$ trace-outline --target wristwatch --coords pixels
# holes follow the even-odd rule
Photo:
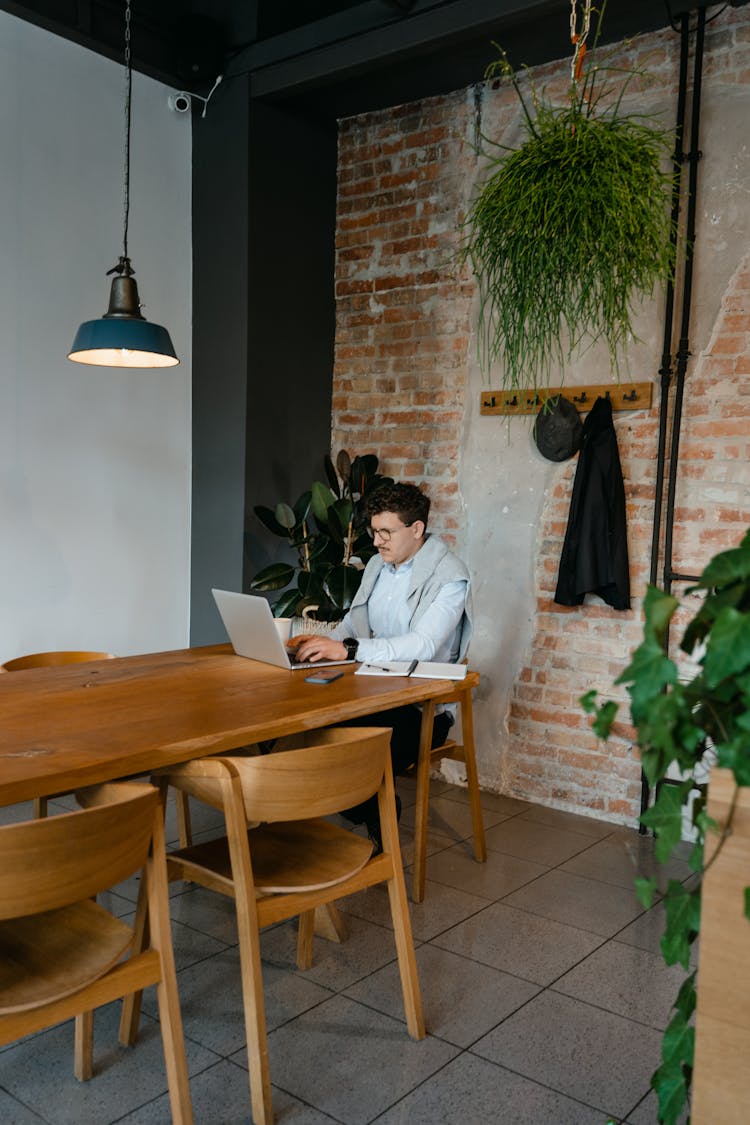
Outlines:
[[[357,638],[345,638],[342,642],[346,650],[348,660],[355,660],[356,658],[359,642]]]

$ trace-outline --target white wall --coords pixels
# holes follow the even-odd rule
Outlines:
[[[123,199],[124,67],[0,11],[0,661],[28,652],[60,648],[104,649],[120,654],[180,647],[187,643],[189,622],[191,307],[191,144],[189,115],[176,115],[167,106],[168,88],[139,74],[133,74],[130,237],[129,248],[146,317],[168,327],[182,364],[167,370],[131,371],[81,366],[65,359],[78,324],[106,312],[110,279],[104,276],[122,251]]]

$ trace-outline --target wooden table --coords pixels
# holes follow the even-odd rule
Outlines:
[[[343,666],[343,677],[327,685],[306,684],[304,671],[292,672],[236,656],[228,644],[32,670],[0,675],[0,804],[9,804],[48,794],[136,774],[283,735],[310,730],[404,704],[427,702],[445,693],[445,681],[398,677],[354,677],[354,666]]]

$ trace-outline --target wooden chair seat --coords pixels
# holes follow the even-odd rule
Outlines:
[[[248,838],[256,892],[275,894],[324,889],[342,883],[362,869],[371,857],[372,842],[326,820],[318,819],[309,821],[265,824],[248,830]],[[211,869],[218,877],[231,880],[231,859],[227,837],[170,852],[169,859],[173,869],[179,862],[183,878],[191,880],[191,864],[202,870]]]
[[[272,1125],[273,1115],[260,955],[260,928],[299,916],[297,963],[301,969],[311,965],[315,909],[380,882],[387,884],[408,1031],[415,1040],[425,1036],[416,964],[401,861],[390,758],[390,730],[367,728],[330,728],[309,734],[307,746],[264,756],[207,758],[161,771],[158,780],[165,793],[169,785],[223,809],[228,832],[223,840],[182,848],[168,856],[169,878],[184,878],[235,898],[237,916],[253,1122],[257,1125]],[[320,818],[357,804],[377,793],[384,851],[373,858],[371,842]]]
[[[0,1014],[7,1014],[41,1006],[71,995],[105,975],[131,949],[134,930],[92,901],[86,900],[54,911],[0,922]]]

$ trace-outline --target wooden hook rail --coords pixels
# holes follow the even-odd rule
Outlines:
[[[613,411],[650,409],[652,401],[653,383],[648,382],[546,388],[531,388],[508,390],[485,390],[480,393],[480,415],[525,415],[538,413],[547,399],[561,394],[575,405],[580,414],[587,412],[599,396],[609,398]]]

